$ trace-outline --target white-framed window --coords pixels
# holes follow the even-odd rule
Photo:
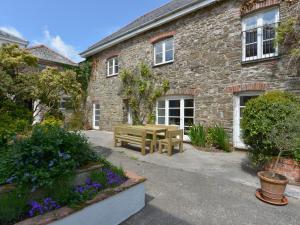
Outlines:
[[[158,100],[156,106],[156,124],[169,125],[178,125],[179,129],[184,129],[185,136],[185,138],[189,129],[194,123],[194,98],[190,96],[169,96],[167,97],[163,97]]]
[[[59,103],[59,110],[63,111],[67,111],[65,110],[70,109],[71,104],[70,99],[70,97],[64,96],[65,97],[61,97],[61,99]]]
[[[159,65],[172,62],[174,61],[174,38],[172,37],[161,41],[154,44],[154,65]]]
[[[258,13],[247,16],[242,19],[242,38],[243,54],[242,61],[248,61],[267,58],[273,57],[278,55],[278,47],[274,43],[276,35],[276,28],[279,22],[279,8],[272,8]]]
[[[118,74],[119,72],[119,63],[117,55],[116,57],[111,58],[107,60],[107,76],[114,76]]]
[[[236,94],[234,97],[234,106],[233,125],[233,141],[234,147],[244,149],[248,148],[247,147],[244,143],[242,137],[243,136],[241,126],[241,121],[243,117],[243,111],[245,108],[248,101],[259,96],[262,92],[242,92],[244,93]]]
[[[97,104],[93,104],[93,129],[99,129],[100,127],[100,104],[96,103]]]

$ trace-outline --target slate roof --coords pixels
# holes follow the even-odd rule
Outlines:
[[[35,46],[27,48],[28,51],[39,59],[42,60],[57,63],[74,66],[77,66],[78,64],[74,62],[62,55],[44,45],[38,45],[36,46]]]
[[[88,48],[85,52],[106,44],[116,39],[143,27],[162,19],[163,18],[177,12],[192,6],[204,0],[172,0],[172,1],[146,14],[138,18],[129,24],[122,28],[116,32],[106,37],[95,44]]]
[[[2,38],[10,40],[11,42],[15,42],[25,44],[23,45],[28,45],[29,42],[25,40],[15,36],[2,30],[0,30],[0,38]]]

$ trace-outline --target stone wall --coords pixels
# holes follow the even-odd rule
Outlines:
[[[117,52],[119,56],[120,68],[131,68],[136,66],[140,61],[144,61],[151,66],[155,75],[162,79],[167,78],[170,82],[171,89],[168,94],[191,93],[195,98],[195,122],[213,123],[218,122],[224,125],[231,134],[233,123],[233,95],[241,91],[285,89],[299,92],[299,77],[286,71],[287,60],[284,55],[276,59],[246,64],[242,64],[241,23],[240,0],[225,0],[186,16],[161,27],[147,32],[101,52],[93,57],[94,63],[93,76],[89,89],[89,102],[99,101],[101,105],[100,129],[110,130],[114,124],[122,123],[126,119],[123,101],[119,93],[120,81],[118,76],[112,77],[106,77],[106,59]],[[151,42],[166,34],[174,35],[175,58],[173,63],[160,66],[153,67],[153,46]],[[290,15],[295,15],[300,12],[300,2],[289,8],[287,3],[281,3],[280,9],[281,19]]]

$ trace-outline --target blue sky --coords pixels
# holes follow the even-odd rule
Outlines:
[[[78,53],[84,50],[91,45],[142,15],[170,1],[168,0],[116,0],[112,1],[96,0],[7,0],[1,2],[0,25],[0,29],[7,31],[24,38],[30,42],[30,45],[44,44],[59,52],[75,61],[80,61]]]

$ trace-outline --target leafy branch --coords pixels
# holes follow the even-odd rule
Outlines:
[[[142,62],[133,70],[127,69],[123,69],[120,74],[120,76],[122,83],[121,91],[123,98],[127,99],[128,103],[132,113],[133,119],[133,124],[142,124],[146,122],[149,123],[153,122],[154,118],[153,113],[154,108],[157,98],[161,97],[164,94],[169,90],[169,81],[165,80],[160,82],[150,69],[146,64]]]

